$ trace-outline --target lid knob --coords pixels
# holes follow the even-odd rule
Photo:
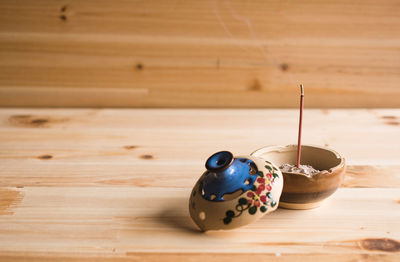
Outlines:
[[[232,153],[228,151],[221,151],[214,154],[207,159],[205,166],[208,171],[215,172],[223,171],[225,169],[232,163],[234,158]]]

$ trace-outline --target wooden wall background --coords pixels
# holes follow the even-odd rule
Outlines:
[[[298,0],[294,1],[280,0],[263,1],[249,0],[186,1],[182,0],[139,1],[117,0],[68,0],[0,0],[0,106],[93,107],[296,107],[298,103],[298,84],[303,83],[306,88],[306,107],[400,107],[400,1],[388,0]]]

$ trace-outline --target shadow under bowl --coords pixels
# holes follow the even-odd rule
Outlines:
[[[301,145],[301,156],[300,163],[303,165],[310,165],[321,172],[310,176],[300,173],[291,173],[283,172],[284,184],[279,206],[284,208],[293,209],[308,209],[318,207],[322,201],[334,193],[343,181],[345,166],[345,159],[333,150],[327,148],[309,145]],[[289,145],[285,146],[272,146],[264,147],[255,151],[250,155],[262,158],[271,162],[278,166],[285,164],[296,164],[297,156],[297,145]]]

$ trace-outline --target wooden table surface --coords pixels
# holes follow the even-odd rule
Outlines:
[[[308,108],[367,107],[400,107],[400,39],[400,0],[309,0],[293,1],[271,0],[201,0],[156,0],[150,1],[136,0],[0,0],[0,106],[63,107],[166,107],[277,108],[297,107],[299,81],[305,84]]]
[[[329,146],[345,156],[348,166],[343,186],[319,208],[301,211],[280,209],[247,226],[231,231],[199,232],[188,216],[188,198],[192,187],[204,169],[204,162],[210,154],[223,149],[230,150],[235,154],[247,154],[263,145],[296,143],[298,111],[294,110],[216,110],[62,109],[14,109],[0,109],[0,261],[7,261],[186,261],[236,261],[243,260],[260,261],[314,260],[339,261],[400,261],[400,109],[370,110],[306,110],[304,116],[303,143]]]

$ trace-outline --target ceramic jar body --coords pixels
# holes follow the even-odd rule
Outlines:
[[[203,231],[210,230],[231,229],[246,225],[256,220],[262,216],[273,211],[277,208],[283,185],[283,179],[282,174],[277,167],[270,162],[257,157],[247,156],[240,156],[233,159],[231,164],[232,170],[226,169],[214,172],[209,170],[204,173],[197,182],[192,191],[189,203],[190,214],[193,220],[199,227]],[[217,175],[226,170],[232,174],[224,175],[221,178]],[[227,181],[220,182],[228,177]],[[239,162],[235,166],[235,160]],[[244,165],[248,166],[247,170]]]

